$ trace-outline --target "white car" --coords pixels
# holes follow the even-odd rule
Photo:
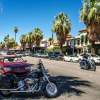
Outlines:
[[[69,56],[65,56],[64,55],[63,60],[69,62],[70,61]]]
[[[90,58],[91,59],[97,64],[100,64],[100,56],[96,55],[91,55]]]
[[[78,62],[79,60],[78,56],[72,56],[74,55],[70,56],[65,56],[63,57],[64,61],[73,62]]]

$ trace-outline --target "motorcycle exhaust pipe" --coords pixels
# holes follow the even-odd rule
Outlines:
[[[0,91],[16,91],[18,89],[0,89]]]
[[[20,90],[18,91],[14,90],[13,92],[13,90],[10,92],[15,93],[32,93],[36,92],[35,88],[37,85],[37,84],[33,87],[32,88],[32,89],[24,91]]]
[[[24,86],[21,86],[15,89],[1,89],[0,87],[0,91],[16,91]]]
[[[27,91],[10,91],[13,93],[29,93],[33,92],[29,90]]]

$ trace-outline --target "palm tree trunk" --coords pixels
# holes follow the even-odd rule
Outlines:
[[[15,34],[15,44],[16,42],[16,32]]]
[[[61,43],[60,45],[61,53],[63,53],[63,47]]]
[[[92,47],[91,52],[92,54],[96,54],[95,45],[94,41],[93,43],[92,41],[91,46]]]
[[[25,46],[24,43],[22,47],[23,51],[25,50]]]

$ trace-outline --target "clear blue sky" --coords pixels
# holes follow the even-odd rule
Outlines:
[[[75,36],[77,35],[79,30],[84,28],[84,24],[80,22],[79,15],[80,8],[82,7],[82,0],[0,0],[0,42],[4,37],[4,36],[8,34],[13,37],[14,37],[13,27],[18,25],[19,31],[17,35],[17,41],[19,41],[19,38],[21,34],[24,34],[33,30],[35,26],[36,27],[40,27],[41,29],[44,33],[44,37],[46,38],[50,37],[52,33],[51,30],[52,23],[54,19],[54,15],[55,17],[59,12],[63,12],[67,14],[71,20],[72,25],[71,32],[72,35]]]

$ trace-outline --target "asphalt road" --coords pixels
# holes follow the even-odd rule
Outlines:
[[[97,68],[96,72],[84,70],[80,69],[79,64],[77,63],[73,63],[61,61],[57,61],[46,59],[42,59],[43,62],[45,67],[48,68],[49,71],[51,75],[53,75],[55,80],[56,80],[59,85],[59,87],[60,95],[56,98],[50,99],[53,100],[100,100],[100,66],[97,66]],[[9,100],[31,100],[35,99],[36,100],[36,99],[43,100],[48,100],[48,99],[44,97],[37,94],[33,96],[25,95],[21,96],[19,95],[15,97],[15,94],[13,97],[9,98]],[[39,59],[41,58],[27,57],[23,58],[26,59],[27,59],[29,63],[37,64]],[[8,100],[8,98],[6,98],[7,100]]]

